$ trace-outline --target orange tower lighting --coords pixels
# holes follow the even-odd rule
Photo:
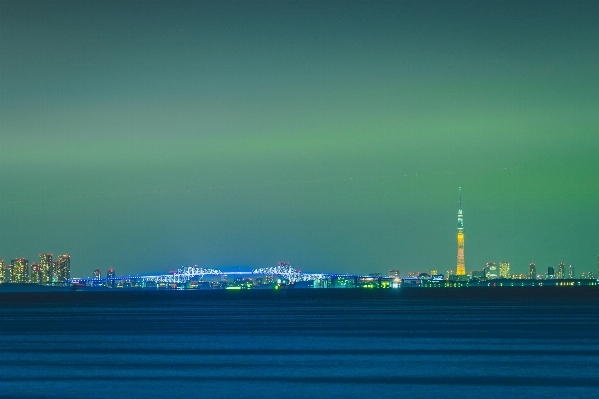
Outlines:
[[[465,264],[464,257],[464,233],[463,216],[461,202],[461,187],[459,187],[459,206],[458,217],[457,240],[457,261],[456,276],[465,276],[466,274]]]

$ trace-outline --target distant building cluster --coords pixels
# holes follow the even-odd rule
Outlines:
[[[24,258],[16,258],[7,263],[2,259],[0,259],[0,283],[26,283],[46,285],[65,285],[69,283],[70,277],[70,255],[67,254],[59,255],[55,262],[52,254],[39,254],[39,263],[34,262],[30,264],[28,260]]]
[[[105,281],[102,277],[102,273],[101,269],[95,269],[93,273],[93,281],[88,285],[93,286],[102,286],[110,288],[114,288],[117,283],[115,282],[116,276],[114,269],[111,268],[107,270]]]
[[[574,266],[570,265],[566,268],[565,263],[558,263],[557,270],[552,266],[548,267],[546,274],[538,274],[536,264],[530,262],[528,274],[510,274],[510,262],[505,261],[499,262],[499,266],[494,262],[488,262],[483,270],[471,271],[469,276],[466,272],[465,263],[464,240],[465,236],[464,231],[464,220],[462,208],[461,187],[459,187],[459,201],[458,216],[457,239],[457,259],[456,272],[448,269],[446,277],[439,274],[436,269],[429,274],[425,272],[408,272],[408,278],[417,278],[423,276],[436,276],[436,280],[462,280],[466,281],[471,280],[483,281],[501,279],[523,280],[527,279],[536,280],[553,280],[576,279]],[[599,254],[598,256],[598,267],[597,274],[591,271],[582,273],[581,279],[595,279],[599,277]],[[395,270],[390,270],[388,275],[399,277],[399,271]]]
[[[517,274],[511,273],[509,261],[501,261],[498,266],[496,262],[489,262],[480,270],[472,270],[469,275],[463,276],[457,274],[452,270],[448,270],[445,275],[441,274],[436,270],[417,272],[407,272],[407,277],[411,278],[430,279],[435,278],[439,280],[469,280],[486,281],[502,279],[517,280],[549,280],[586,279],[592,280],[597,279],[596,273],[592,271],[583,272],[579,277],[576,276],[575,269],[573,265],[566,267],[564,263],[559,263],[557,267],[549,266],[546,273],[538,273],[537,266],[535,263],[530,263],[526,274]],[[401,273],[397,270],[389,270],[389,275],[399,277]]]
[[[530,263],[528,269],[528,273],[524,274],[514,274],[510,273],[510,262],[504,261],[499,263],[499,269],[494,262],[490,262],[480,271],[471,271],[471,278],[490,280],[497,279],[519,279],[548,280],[557,279],[561,280],[566,279],[577,279],[574,266],[570,264],[567,268],[564,263],[559,263],[556,268],[553,266],[549,266],[546,273],[539,273],[536,263]],[[596,279],[596,274],[592,271],[582,272],[580,279]]]

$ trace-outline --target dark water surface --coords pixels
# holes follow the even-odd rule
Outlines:
[[[145,398],[192,397],[331,397],[484,398],[524,397],[547,398],[599,398],[599,290],[594,287],[565,288],[459,289],[225,291],[212,292],[150,291],[23,293],[0,293],[0,397],[141,397]]]

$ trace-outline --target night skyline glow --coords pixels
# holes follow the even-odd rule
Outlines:
[[[466,272],[482,269],[487,262],[509,261],[515,273],[526,273],[532,261],[540,271],[562,262],[580,271],[597,271],[599,203],[599,47],[598,4],[592,1],[468,2],[268,2],[135,2],[3,1],[0,5],[0,259],[29,258],[46,251],[71,254],[74,275],[86,276],[96,268],[140,275],[193,264],[225,270],[235,265],[258,269],[286,260],[302,271],[362,273],[455,268],[457,187],[462,187],[467,230],[465,245]]]

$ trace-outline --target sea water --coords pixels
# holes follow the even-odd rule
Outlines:
[[[599,296],[591,292],[579,296],[575,291],[542,291],[535,287],[515,292],[506,290],[488,295],[483,291],[437,291],[431,296],[422,288],[391,290],[284,290],[274,291],[143,292],[127,291],[0,294],[0,398],[34,397],[38,398],[73,397],[99,398],[112,397],[146,398],[193,397],[227,398],[242,397],[277,397],[294,398],[317,397],[496,398],[515,397],[556,398],[599,398]]]

